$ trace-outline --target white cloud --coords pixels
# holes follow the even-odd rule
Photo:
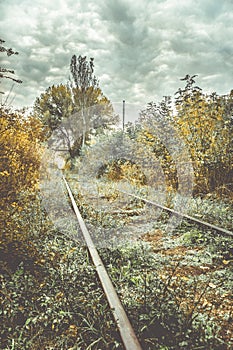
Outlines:
[[[173,94],[183,84],[178,80],[187,73],[199,74],[198,83],[203,89],[220,93],[228,93],[232,88],[233,50],[232,44],[233,30],[233,4],[231,0],[220,1],[206,0],[184,0],[180,1],[166,0],[114,0],[86,1],[66,0],[52,1],[38,0],[34,2],[27,0],[9,0],[0,4],[1,22],[0,29],[8,47],[12,47],[21,54],[17,56],[5,57],[1,64],[9,68],[14,67],[18,77],[24,81],[22,85],[13,87],[16,95],[14,103],[18,106],[31,105],[37,96],[50,85],[67,82],[69,74],[69,67],[71,56],[80,54],[95,58],[95,72],[100,81],[100,85],[106,95],[113,101],[123,101],[144,104],[152,100],[161,99],[163,95]],[[8,92],[12,83],[4,82],[4,90]]]

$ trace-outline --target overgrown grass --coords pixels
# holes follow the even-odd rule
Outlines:
[[[208,299],[212,292],[213,277],[203,278],[203,275],[193,277],[181,276],[181,272],[182,261],[172,263],[168,260],[164,266],[164,260],[157,255],[152,255],[150,250],[147,245],[141,244],[134,244],[136,245],[103,252],[104,259],[110,274],[125,305],[128,313],[139,336],[144,349],[225,349],[230,349],[230,344],[221,337],[222,328],[227,326],[231,320],[232,314],[228,314],[225,320],[218,320],[213,318],[211,313],[203,306],[205,298]]]
[[[30,257],[30,252],[21,252],[15,264],[10,264],[10,254],[17,255],[13,248],[1,255],[1,264],[0,275],[2,287],[1,292],[1,307],[0,348],[5,350],[12,349],[28,349],[32,350],[41,349],[122,349],[121,341],[111,312],[97,278],[96,272],[89,259],[86,247],[55,230],[44,214],[42,227],[38,224],[38,234],[31,237],[31,244],[38,253]]]
[[[24,208],[18,227],[33,227],[32,234],[22,246],[16,239],[13,245],[2,251],[0,275],[2,287],[1,292],[1,326],[0,330],[1,350],[23,349],[37,350],[42,349],[104,350],[123,349],[119,334],[85,246],[54,228],[36,201],[32,201],[29,208]],[[139,242],[100,249],[100,254],[114,283],[144,350],[164,349],[175,350],[182,349],[229,350],[233,345],[231,338],[232,305],[229,292],[232,288],[232,256],[230,239],[211,235],[184,222],[175,231],[172,245],[174,249],[181,244],[188,249],[205,248],[206,260],[202,260],[202,267],[198,261],[202,255],[179,256],[174,255],[172,260],[166,253],[172,238],[164,246],[165,252],[155,253],[149,243]],[[103,229],[109,226],[108,219],[97,215],[94,208],[90,209],[83,203],[84,214],[91,215],[92,223],[102,224]],[[110,225],[117,227],[117,220]],[[157,222],[158,227],[162,228],[162,222]],[[32,248],[27,251],[27,242]],[[13,256],[15,263],[10,263]],[[202,210],[201,203],[197,207]]]
[[[174,231],[172,236],[163,236],[163,245],[165,253],[160,254],[161,247],[157,248],[158,254],[153,254],[140,245],[129,246],[117,249],[101,250],[103,256],[118,290],[145,349],[230,349],[229,334],[233,329],[229,327],[232,316],[232,306],[229,300],[229,292],[232,288],[233,282],[230,277],[232,272],[232,238],[215,235],[184,221]],[[219,215],[223,215],[221,225],[229,222],[232,214],[228,212],[231,204],[210,199],[203,200],[198,198],[190,200],[189,214],[206,220],[211,217],[214,224],[219,219]],[[167,216],[162,214],[159,220],[154,222],[154,227],[163,230],[166,226]],[[119,200],[114,191],[111,198],[111,191],[108,191],[108,196],[113,202]],[[182,245],[185,256],[179,256],[179,248],[176,254],[176,247]],[[173,247],[174,253],[170,258],[166,257],[166,250],[170,251]],[[79,197],[81,206],[86,201]],[[226,312],[225,318],[221,316],[224,311]],[[222,310],[218,316],[218,307]],[[225,303],[227,305],[226,309],[222,308]],[[224,329],[228,332],[224,336]],[[219,304],[215,303],[217,297]],[[96,223],[101,224],[97,219]],[[133,202],[129,204],[135,206]],[[188,254],[189,249],[192,254]]]

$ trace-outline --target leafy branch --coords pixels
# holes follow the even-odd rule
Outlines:
[[[0,79],[6,78],[4,79],[9,79],[17,83],[22,83],[22,80],[14,78],[14,77],[7,75],[10,74],[15,74],[14,70],[10,69],[8,69],[0,67]],[[8,55],[6,56],[16,55],[20,54],[16,51],[13,51],[12,48],[6,48],[2,45],[6,42],[2,39],[0,39],[0,52],[5,53]],[[4,92],[0,91],[0,93],[4,94]],[[8,74],[3,74],[3,73],[7,73]]]

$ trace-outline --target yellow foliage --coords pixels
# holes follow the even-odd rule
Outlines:
[[[6,208],[6,206],[13,203],[16,205],[18,194],[27,189],[34,189],[38,179],[38,174],[40,163],[40,142],[43,138],[41,123],[36,119],[32,117],[25,117],[16,113],[11,113],[1,108],[0,121],[0,142],[1,146],[0,163],[0,209]]]
[[[185,100],[178,106],[175,118],[176,125],[182,137],[188,146],[192,158],[198,192],[209,192],[218,183],[219,179],[222,175],[218,168],[222,169],[225,173],[230,171],[231,156],[228,150],[232,138],[231,131],[224,118],[224,106],[221,102],[221,100],[215,101],[208,96],[201,93],[191,95],[193,97]]]
[[[38,182],[40,164],[41,142],[44,136],[42,131],[41,122],[32,117],[26,117],[17,113],[8,111],[1,106],[0,113],[0,143],[1,147],[0,160],[0,217],[1,233],[0,238],[3,248],[10,256],[13,251],[25,250],[25,241],[27,241],[30,234],[33,229],[33,224],[28,222],[30,222],[29,213],[35,200],[35,193],[37,188]],[[34,250],[27,244],[27,251]],[[36,209],[34,204],[34,211]]]
[[[105,175],[109,180],[114,181],[124,180],[134,185],[142,185],[146,183],[146,178],[140,166],[130,161],[127,161],[120,159],[106,165],[105,174]]]
[[[148,126],[146,123],[143,123],[143,129],[138,133],[137,138],[137,142],[142,144],[146,147],[149,147],[148,151],[152,152],[151,156],[160,163],[159,164],[163,170],[163,173],[165,177],[165,181],[167,190],[169,192],[171,188],[176,189],[177,187],[177,177],[175,164],[173,160],[171,155],[168,150],[159,139],[157,136],[153,134],[153,129],[150,129],[151,125]]]
[[[233,94],[223,96],[219,96],[215,93],[210,95],[202,93],[200,88],[192,85],[194,82],[193,77],[187,76],[187,84],[184,90],[178,90],[179,95],[175,102],[176,112],[170,110],[168,103],[166,106],[166,100],[159,104],[149,103],[147,108],[141,113],[140,124],[134,137],[137,142],[147,148],[151,149],[158,161],[164,173],[167,186],[171,186],[176,190],[179,186],[179,179],[176,165],[177,161],[173,158],[172,149],[178,149],[179,140],[186,144],[192,163],[195,178],[194,189],[194,193],[206,193],[215,191],[226,186],[228,196],[232,188],[233,159],[232,161],[233,149],[232,135],[233,127],[232,118]],[[190,189],[190,184],[187,180],[187,188]],[[181,182],[184,186],[184,177]],[[174,133],[170,130],[174,129]],[[169,145],[172,146],[170,150]]]

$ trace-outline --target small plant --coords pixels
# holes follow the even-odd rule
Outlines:
[[[203,232],[196,228],[194,228],[189,231],[183,234],[182,237],[183,242],[188,245],[193,244],[202,244],[205,240],[205,234]]]

